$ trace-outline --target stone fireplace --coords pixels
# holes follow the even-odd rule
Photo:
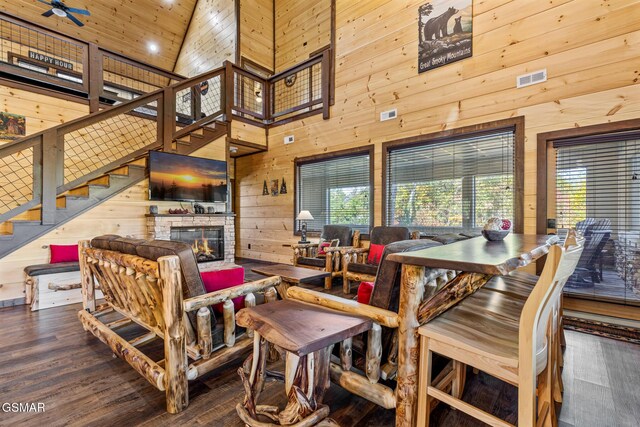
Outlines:
[[[224,260],[224,226],[218,226],[211,227],[207,226],[181,227],[172,227],[170,229],[170,240],[184,242],[191,245],[198,263],[217,261]]]
[[[210,268],[216,268],[226,263],[235,263],[235,243],[234,214],[187,214],[183,215],[163,214],[146,214],[148,237],[152,239],[182,241],[192,246],[201,270],[206,270]]]

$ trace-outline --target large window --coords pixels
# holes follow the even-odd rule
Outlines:
[[[303,159],[296,159],[296,205],[295,216],[302,210],[308,210],[312,215],[314,219],[306,222],[309,232],[320,232],[325,224],[349,225],[367,235],[372,225],[373,199],[372,181],[373,182],[371,163],[372,159],[372,151],[369,147],[363,150],[335,153]],[[299,232],[300,222],[295,220],[295,231]]]
[[[480,227],[491,217],[497,217],[515,219],[515,132],[513,128],[472,135],[459,135],[454,138],[431,141],[408,145],[404,144],[392,145],[387,148],[385,202],[385,221],[387,225],[403,225],[428,233],[469,230]]]

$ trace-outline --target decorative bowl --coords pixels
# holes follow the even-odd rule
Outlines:
[[[510,230],[482,230],[482,236],[489,241],[500,241],[504,239],[510,232]]]

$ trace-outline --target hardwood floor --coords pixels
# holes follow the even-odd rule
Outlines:
[[[80,306],[74,305],[31,312],[24,306],[0,308],[0,403],[24,402],[45,403],[45,413],[12,413],[0,411],[0,426],[19,425],[31,426],[142,425],[156,426],[173,425],[188,425],[243,426],[235,412],[235,405],[242,400],[243,390],[236,371],[240,361],[225,366],[190,384],[190,406],[181,415],[166,414],[164,393],[156,390],[124,362],[113,357],[108,348],[89,333],[84,332],[76,316]],[[560,417],[560,426],[640,426],[640,346],[568,331],[568,346],[565,358],[565,400]],[[394,411],[381,409],[363,399],[351,395],[333,384],[326,399],[332,410],[332,417],[343,426],[393,426]],[[517,395],[515,389],[484,374],[474,375],[470,373],[464,399],[512,422],[516,421]],[[478,426],[482,424],[441,404],[433,415],[433,426]],[[285,402],[282,383],[269,383],[263,396],[272,404]],[[161,344],[159,340],[146,345],[145,350],[160,358]],[[136,334],[136,327],[124,328],[126,334]],[[335,286],[336,294],[341,294],[341,287]],[[248,272],[247,279],[255,278]]]

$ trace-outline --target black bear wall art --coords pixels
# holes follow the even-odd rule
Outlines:
[[[420,73],[472,56],[472,0],[434,0],[421,5],[418,9],[419,17],[418,24],[419,28],[418,59],[418,69]]]

